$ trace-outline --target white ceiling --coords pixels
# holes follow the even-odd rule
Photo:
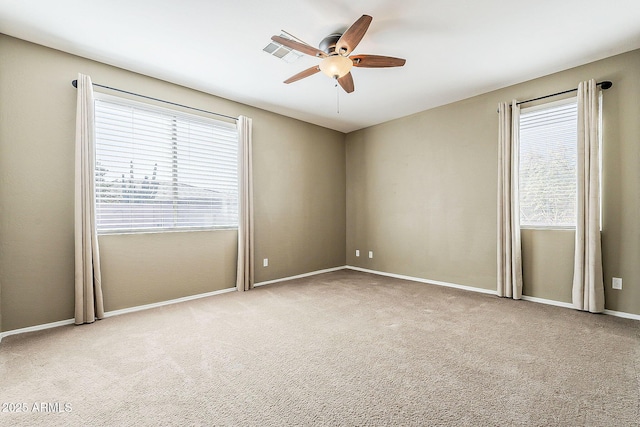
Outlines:
[[[0,0],[0,32],[43,45],[210,93],[222,97],[341,131],[348,132],[627,51],[640,48],[640,1],[636,0],[347,0],[22,0]],[[332,80],[320,73],[289,85],[282,84],[283,80],[320,62],[317,58],[306,56],[294,63],[287,63],[262,51],[273,36],[284,30],[315,46],[328,34],[343,31],[364,13],[373,16],[373,23],[354,52],[407,58],[405,67],[385,69],[353,69],[356,92],[347,94],[336,89]]]

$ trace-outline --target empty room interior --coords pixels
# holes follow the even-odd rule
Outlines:
[[[597,1],[537,2],[352,1],[202,2],[2,0],[0,10],[0,425],[526,425],[633,426],[640,422],[640,7],[632,0]],[[164,130],[165,140],[147,135],[136,123]]]

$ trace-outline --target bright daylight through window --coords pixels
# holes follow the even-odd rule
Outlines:
[[[577,107],[576,98],[570,99],[529,108],[522,110],[520,118],[520,158],[519,169],[520,221],[522,227],[576,227],[577,164]]]
[[[117,98],[101,97],[95,101],[96,133],[96,158],[95,183],[97,228],[99,233],[165,231],[196,229],[233,228],[238,226],[238,147],[236,126],[229,123]]]

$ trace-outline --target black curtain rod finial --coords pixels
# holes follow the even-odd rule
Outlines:
[[[74,80],[71,82],[73,87],[77,88],[77,80]]]
[[[600,83],[602,89],[606,90],[612,87],[613,85],[614,84],[610,81],[604,81]]]

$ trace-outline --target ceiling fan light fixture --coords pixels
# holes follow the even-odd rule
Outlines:
[[[332,78],[340,78],[349,73],[353,65],[353,61],[350,58],[338,55],[334,55],[323,59],[319,65],[320,70],[326,75]]]
[[[363,15],[342,33],[333,33],[324,38],[320,43],[318,49],[293,37],[271,36],[272,41],[301,53],[321,59],[320,63],[294,75],[284,81],[285,85],[294,82],[321,72],[336,81],[336,88],[339,84],[346,93],[352,93],[355,89],[352,75],[350,71],[352,67],[369,68],[401,67],[406,63],[405,59],[386,56],[364,54],[349,56],[363,38],[372,20],[371,16]]]

